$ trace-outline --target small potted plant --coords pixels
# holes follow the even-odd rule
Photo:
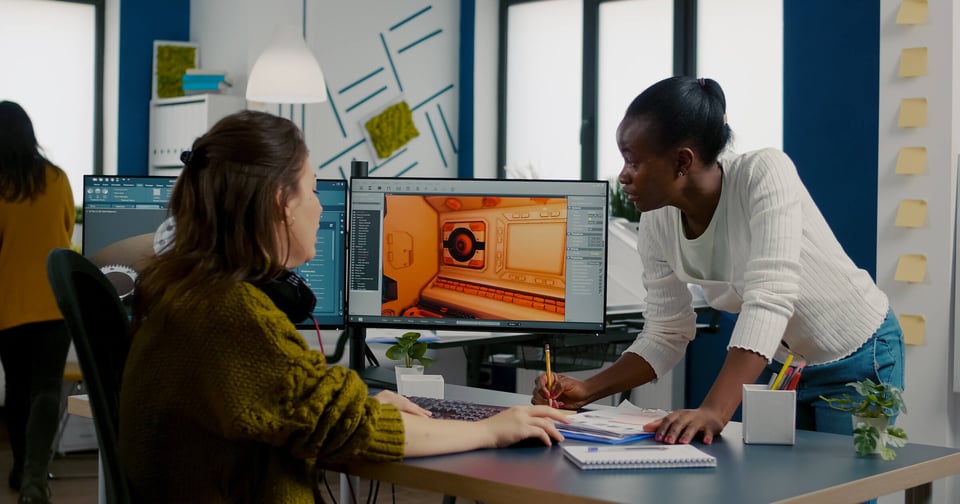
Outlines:
[[[398,364],[395,368],[397,375],[404,374],[423,374],[424,367],[429,366],[433,361],[433,359],[426,357],[427,343],[417,341],[421,336],[419,332],[407,332],[398,337],[396,343],[389,347],[385,353],[386,357],[395,360],[402,361],[402,366]],[[420,363],[421,364],[414,364],[414,360]]]
[[[852,413],[854,444],[860,455],[880,454],[884,460],[893,460],[896,455],[892,447],[901,447],[906,444],[907,436],[903,429],[890,425],[890,418],[901,412],[908,413],[900,388],[886,382],[876,383],[869,379],[846,384],[855,389],[859,397],[851,397],[848,393],[836,399],[819,396],[835,409]]]

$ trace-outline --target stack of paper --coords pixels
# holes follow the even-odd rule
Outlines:
[[[614,444],[625,443],[652,436],[653,432],[644,432],[643,426],[666,415],[668,412],[658,409],[650,409],[640,408],[624,400],[619,407],[584,412],[575,414],[570,416],[571,423],[567,424],[558,423],[557,427],[567,438]]]

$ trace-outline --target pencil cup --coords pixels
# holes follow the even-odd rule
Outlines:
[[[795,444],[796,390],[770,390],[768,386],[759,384],[753,385],[746,383],[743,387],[742,416],[742,428],[744,443],[751,444],[774,444],[791,445]]]

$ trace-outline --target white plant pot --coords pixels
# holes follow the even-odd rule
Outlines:
[[[880,453],[880,449],[885,446],[886,434],[886,430],[890,423],[889,417],[861,417],[854,415],[852,418],[852,425],[855,430],[859,423],[864,423],[870,426],[872,426],[879,430],[881,434],[879,443],[873,453],[876,454]]]
[[[415,364],[410,367],[403,366],[402,364],[395,365],[395,373],[397,377],[404,374],[424,374],[424,366],[419,364]]]
[[[395,366],[395,376],[398,394],[403,395],[407,395],[401,380],[401,375],[424,375],[424,365],[415,364],[411,367],[407,367],[400,363]]]

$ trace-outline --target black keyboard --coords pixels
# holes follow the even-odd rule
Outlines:
[[[508,408],[506,407],[473,403],[461,400],[429,398],[416,396],[406,397],[414,403],[432,413],[434,418],[472,421],[476,421],[484,419],[494,415]]]

